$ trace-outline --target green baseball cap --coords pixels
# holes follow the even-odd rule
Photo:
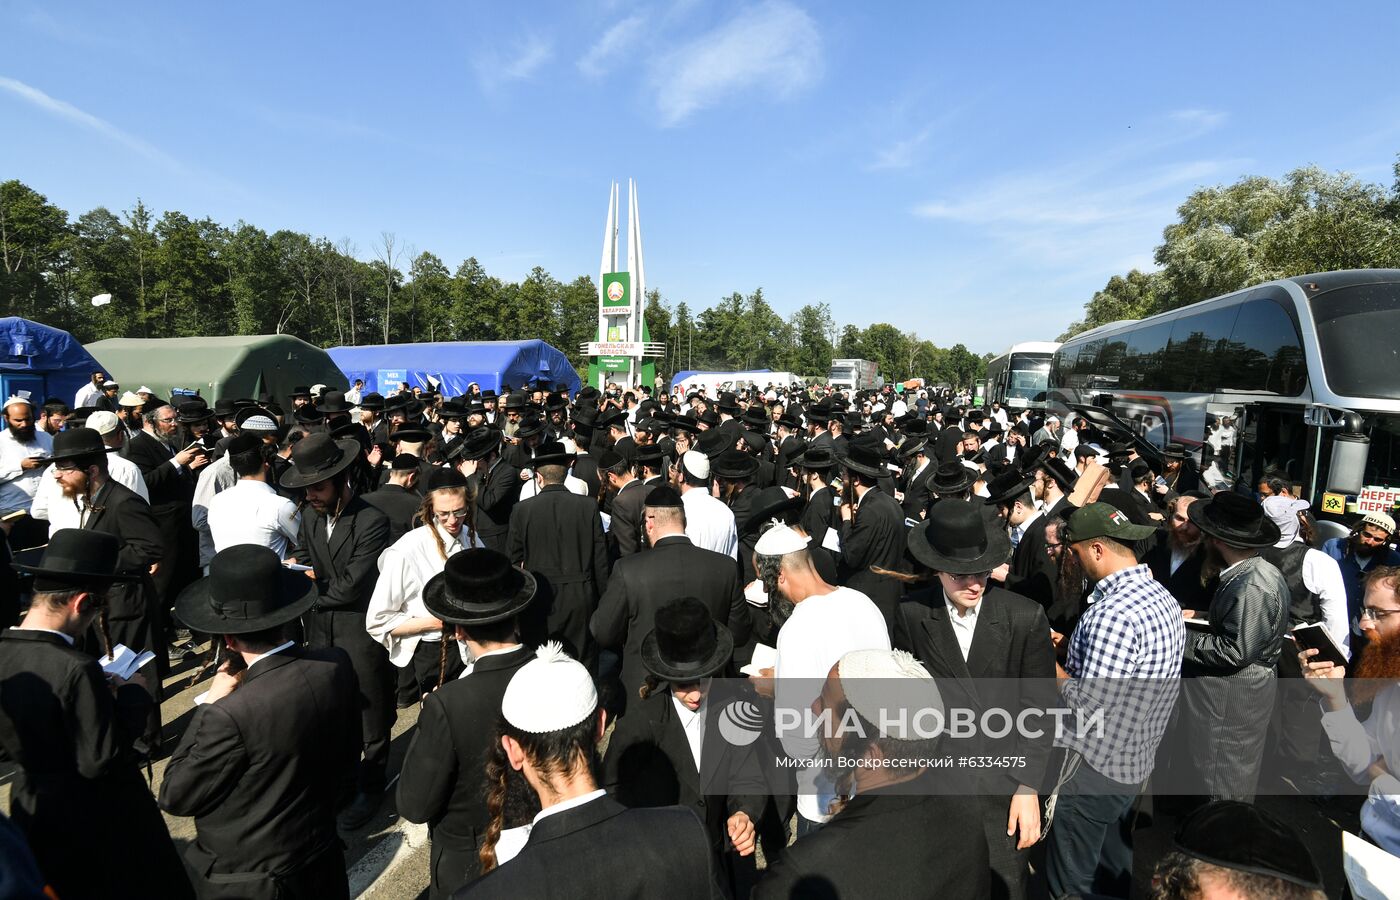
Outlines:
[[[1096,502],[1076,510],[1069,518],[1065,539],[1069,544],[1101,537],[1107,537],[1122,541],[1133,542],[1152,536],[1156,530],[1153,526],[1134,525],[1126,514],[1108,503]]]

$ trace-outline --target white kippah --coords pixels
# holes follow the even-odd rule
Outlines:
[[[862,718],[880,728],[881,736],[898,740],[914,740],[924,736],[916,732],[916,726],[921,727],[916,714],[925,709],[937,709],[941,716],[943,709],[941,696],[931,674],[910,654],[904,651],[868,649],[848,652],[837,663],[837,673],[848,703]]]
[[[124,407],[137,407],[142,406],[145,402],[135,393],[128,391],[119,398],[118,405]]]
[[[767,556],[779,556],[805,549],[811,540],[809,536],[801,535],[788,525],[781,525],[770,529],[763,534],[756,543],[754,551],[756,555]]]
[[[1382,513],[1369,513],[1364,516],[1362,520],[1362,524],[1378,527],[1382,529],[1388,534],[1394,534],[1396,530],[1396,525],[1394,519],[1389,515]]]
[[[708,457],[699,451],[692,450],[686,452],[682,457],[682,465],[690,475],[696,478],[705,479],[710,476],[710,463]]]
[[[598,699],[592,678],[582,664],[568,656],[558,641],[549,641],[537,650],[535,659],[521,667],[511,679],[502,699],[502,713],[507,722],[515,728],[532,733],[549,733],[573,727],[588,718],[596,710]]]
[[[278,430],[275,422],[266,416],[260,415],[255,415],[246,418],[240,427],[241,431],[260,432],[275,432]]]
[[[150,387],[143,385],[136,390],[136,394],[145,393],[150,394],[154,396],[155,392]]]
[[[115,430],[119,426],[119,421],[115,413],[103,410],[98,410],[89,415],[85,426],[104,436]]]

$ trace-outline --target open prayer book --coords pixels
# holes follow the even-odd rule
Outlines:
[[[102,657],[98,662],[106,675],[128,680],[143,666],[155,658],[155,653],[148,651],[138,654],[123,644],[118,644],[112,650],[111,655]]]
[[[776,649],[761,643],[757,643],[754,648],[751,662],[740,669],[741,673],[760,677],[762,669],[774,667],[777,656]]]

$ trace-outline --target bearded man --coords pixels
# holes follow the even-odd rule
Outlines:
[[[1366,636],[1359,624],[1366,575],[1374,567],[1389,567],[1400,566],[1400,555],[1389,543],[1397,529],[1392,517],[1382,513],[1370,513],[1356,523],[1348,537],[1330,539],[1321,549],[1339,563],[1346,590],[1350,627],[1354,635]]]
[[[16,512],[29,512],[43,472],[52,451],[53,437],[36,427],[34,408],[28,399],[13,396],[4,407],[5,428],[0,433],[0,515]],[[47,538],[47,525],[26,515],[14,523],[9,539],[11,546],[20,549],[41,545]]]
[[[1366,577],[1360,626],[1367,640],[1355,668],[1350,692],[1344,686],[1345,668],[1312,659],[1318,650],[1305,650],[1297,656],[1309,684],[1320,691],[1325,712],[1321,720],[1333,753],[1357,783],[1370,783],[1369,795],[1360,815],[1363,832],[1391,855],[1400,855],[1400,793],[1393,770],[1400,759],[1400,736],[1393,724],[1400,719],[1400,609],[1400,568],[1378,565]],[[1371,703],[1370,717],[1363,723],[1359,721],[1347,696],[1356,704]]]
[[[1168,515],[1166,540],[1158,542],[1146,555],[1143,560],[1150,568],[1155,579],[1170,591],[1184,609],[1203,610],[1208,607],[1215,592],[1216,579],[1203,580],[1202,568],[1205,557],[1202,533],[1191,520],[1188,509],[1193,503],[1208,497],[1204,492],[1194,491],[1173,498],[1168,505]]]

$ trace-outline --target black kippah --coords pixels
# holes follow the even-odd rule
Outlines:
[[[655,488],[646,496],[644,504],[646,507],[659,508],[666,507],[681,508],[683,504],[679,493],[669,486],[663,485]]]

